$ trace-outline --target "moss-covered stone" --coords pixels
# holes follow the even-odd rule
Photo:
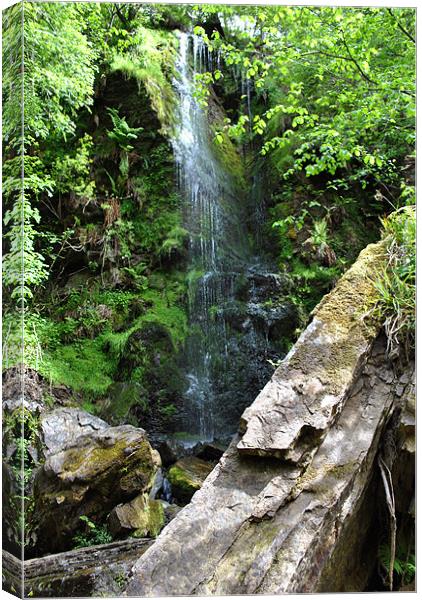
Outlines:
[[[147,494],[143,493],[127,504],[121,504],[114,508],[109,517],[109,526],[112,533],[115,537],[126,534],[129,532],[135,537],[156,537],[159,533],[164,525],[165,518],[163,505],[160,501],[149,498]]]
[[[359,374],[373,342],[381,327],[381,321],[371,316],[370,307],[376,296],[374,282],[377,271],[386,263],[385,243],[381,242],[368,246],[360,255],[356,262],[314,311],[314,318],[253,404],[243,414],[241,420],[241,431],[246,433],[236,447],[245,454],[272,455],[298,463],[306,458],[307,454],[319,441],[342,407],[351,386]],[[287,421],[290,428],[284,428]]]
[[[200,489],[205,479],[209,474],[213,468],[212,464],[195,457],[185,457],[176,462],[169,470],[168,477],[172,487],[172,493],[179,501],[187,503],[196,491]]]
[[[147,493],[151,488],[155,474],[161,463],[159,455],[150,445],[143,430],[127,425],[105,428],[73,440],[71,446],[48,457],[44,465],[37,473],[34,484],[34,521],[31,525],[34,531],[38,550],[45,552],[65,550],[71,547],[73,536],[80,526],[80,517],[85,516],[98,523],[119,503],[126,502],[138,494]],[[154,516],[154,524],[159,521]]]
[[[310,353],[307,344],[298,343],[291,355],[288,368],[296,368],[320,378],[332,393],[336,393],[343,383],[345,374],[355,362],[362,345],[374,338],[380,327],[380,322],[370,314],[370,308],[377,294],[374,283],[377,273],[386,262],[386,247],[384,242],[369,245],[362,251],[357,260],[343,276],[332,291],[326,295],[313,311],[315,330],[312,334],[320,348],[320,352]]]
[[[173,127],[175,119],[176,96],[171,81],[173,75],[176,56],[176,36],[171,32],[160,30],[155,30],[139,27],[138,34],[142,40],[141,44],[137,46],[136,51],[131,55],[115,54],[111,66],[112,71],[121,71],[129,77],[134,77],[140,85],[145,88],[154,110],[160,120],[162,133],[169,134]]]

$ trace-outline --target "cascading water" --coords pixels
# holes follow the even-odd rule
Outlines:
[[[247,193],[221,164],[211,135],[208,113],[218,113],[218,103],[211,96],[209,109],[202,109],[195,97],[195,74],[210,70],[219,63],[219,56],[211,56],[201,38],[187,33],[180,33],[179,55],[176,64],[177,76],[173,82],[179,98],[178,118],[172,142],[177,170],[179,188],[185,200],[184,226],[189,231],[189,267],[188,280],[190,331],[183,358],[187,383],[182,414],[178,418],[178,429],[203,440],[227,436],[236,430],[241,412],[252,400],[270,375],[271,369],[268,360],[280,357],[280,345],[271,338],[271,330],[284,319],[291,328],[296,320],[283,306],[274,309],[272,301],[280,286],[259,251],[261,239],[263,197],[259,178],[255,178],[255,184]],[[244,82],[242,92],[246,92],[247,106],[250,113],[250,86]]]
[[[234,189],[229,177],[221,167],[215,157],[206,112],[201,108],[194,95],[195,75],[212,66],[208,50],[200,37],[180,32],[179,56],[176,65],[178,75],[174,83],[180,99],[178,123],[173,141],[173,146],[178,175],[178,185],[186,200],[185,225],[189,232],[190,274],[190,323],[193,333],[187,345],[187,377],[190,384],[185,396],[185,427],[188,432],[197,434],[204,439],[212,439],[215,432],[214,423],[215,395],[212,363],[216,356],[222,359],[227,351],[225,320],[219,314],[219,306],[234,295],[235,264],[239,259],[246,237],[239,229],[239,219],[231,220],[224,206],[233,205]]]

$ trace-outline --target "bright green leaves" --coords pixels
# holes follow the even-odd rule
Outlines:
[[[5,37],[3,42],[4,56],[4,138],[6,142],[3,171],[4,177],[4,200],[7,208],[4,221],[8,243],[3,262],[3,280],[13,299],[20,304],[30,299],[34,289],[47,279],[48,271],[44,255],[39,249],[40,235],[37,230],[40,222],[40,213],[34,205],[42,197],[46,202],[58,191],[62,191],[64,180],[73,178],[76,173],[88,174],[88,146],[83,142],[78,158],[69,156],[70,140],[76,129],[75,118],[78,111],[92,103],[95,53],[82,32],[82,23],[74,4],[23,3],[4,12]],[[82,190],[71,190],[87,193],[87,183]],[[25,69],[21,70],[22,57]],[[49,149],[41,148],[47,143]]]
[[[291,166],[281,174],[286,177],[302,172],[307,176],[315,176],[325,172],[331,176],[344,169],[348,169],[350,179],[365,188],[369,183],[383,179],[386,185],[399,185],[401,174],[399,166],[405,155],[413,150],[415,125],[414,120],[415,61],[414,38],[415,11],[411,9],[320,7],[245,7],[241,10],[232,7],[231,11],[237,15],[235,24],[226,17],[225,38],[211,36],[210,42],[214,49],[218,48],[227,66],[235,65],[254,84],[256,97],[251,127],[253,135],[262,136],[262,155],[291,148]],[[238,123],[232,122],[227,130],[231,136],[248,132],[241,114]],[[198,35],[205,34],[199,27]]]
[[[383,220],[384,236],[388,241],[388,266],[379,273],[375,284],[377,295],[376,303],[373,310],[376,315],[384,317],[384,324],[388,341],[388,351],[391,357],[397,356],[400,346],[405,350],[406,355],[414,349],[415,337],[416,268],[416,217],[415,206],[408,205],[394,212],[387,218]]]
[[[39,224],[40,216],[38,210],[32,207],[26,195],[20,194],[14,203],[12,209],[6,212],[4,219],[4,223],[8,230],[5,236],[9,241],[9,250],[3,258],[3,283],[11,289],[11,297],[21,304],[33,296],[32,288],[41,284],[48,276],[43,256],[34,250],[34,242],[36,235],[34,224]]]
[[[254,117],[253,122],[253,132],[257,134],[262,135],[267,125],[266,121],[259,116],[258,115]]]
[[[120,149],[128,152],[134,148],[131,142],[138,138],[139,133],[143,131],[143,127],[134,128],[130,127],[124,117],[120,117],[117,110],[112,108],[107,109],[113,124],[113,130],[107,130],[107,134],[109,138],[116,142]]]
[[[28,134],[44,139],[51,134],[65,138],[75,130],[74,116],[79,108],[91,104],[94,78],[94,62],[95,53],[80,29],[82,24],[73,4],[24,3],[24,28],[25,44],[24,48],[25,74],[24,84],[25,104],[25,128]]]
[[[54,184],[54,191],[63,194],[68,194],[72,193],[76,198],[86,202],[93,199],[95,194],[95,182],[90,173],[93,162],[94,148],[92,137],[87,133],[79,139],[74,147],[69,147],[67,151],[61,152],[55,151],[50,158],[52,162],[50,173]]]

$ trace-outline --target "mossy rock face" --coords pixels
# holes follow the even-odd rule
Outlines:
[[[31,525],[35,533],[35,547],[38,552],[52,552],[66,550],[72,547],[72,539],[80,524],[80,516],[86,516],[99,523],[117,504],[128,501],[140,493],[147,493],[151,488],[155,474],[161,463],[159,455],[150,445],[144,430],[127,425],[122,426],[104,428],[73,440],[68,447],[48,457],[44,465],[38,470],[34,483],[34,516]]]
[[[163,355],[171,354],[174,350],[170,334],[165,327],[156,322],[151,322],[142,325],[142,327],[135,331],[129,336],[122,353],[123,357],[118,366],[119,373],[129,376],[135,368],[147,368],[152,364],[159,364],[160,358]]]
[[[164,526],[165,518],[163,505],[160,501],[149,498],[148,494],[144,493],[139,495],[129,503],[116,506],[110,514],[108,522],[110,530],[115,538],[130,532],[135,537],[156,537]]]
[[[168,479],[171,483],[173,496],[180,502],[185,503],[189,502],[195,492],[200,489],[204,481],[213,468],[212,464],[196,457],[185,457],[176,462],[169,470],[168,475]]]

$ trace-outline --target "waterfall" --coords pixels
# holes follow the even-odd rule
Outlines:
[[[195,97],[195,74],[205,71],[212,66],[210,54],[201,37],[181,32],[179,36],[180,42],[178,59],[176,63],[177,74],[174,83],[179,99],[178,124],[172,141],[177,170],[178,186],[185,199],[185,226],[189,232],[189,250],[190,272],[194,274],[189,283],[189,312],[192,334],[189,338],[186,349],[187,377],[189,385],[185,395],[185,417],[183,426],[189,433],[198,435],[203,439],[212,439],[215,434],[215,419],[216,401],[214,381],[216,376],[215,361],[223,363],[227,350],[226,324],[219,307],[234,295],[234,280],[246,234],[239,231],[239,219],[229,214],[235,212],[235,194],[232,181],[216,159],[207,116],[206,109],[202,109]],[[224,364],[220,364],[218,370],[224,372]],[[225,211],[225,206],[230,206],[230,211]]]

